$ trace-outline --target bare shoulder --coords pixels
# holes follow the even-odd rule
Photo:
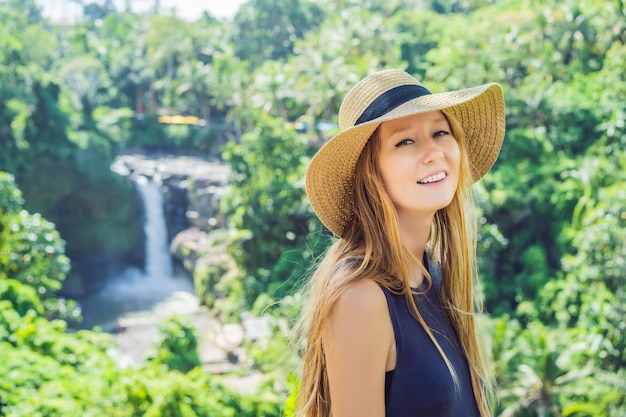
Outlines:
[[[351,282],[339,297],[335,305],[335,309],[342,310],[345,308],[356,313],[374,313],[387,310],[387,303],[383,292],[377,283],[370,279],[362,279],[352,283]]]
[[[335,337],[342,339],[349,334],[351,338],[355,338],[358,334],[363,337],[368,338],[374,335],[390,334],[391,326],[386,298],[382,290],[377,283],[369,279],[362,279],[348,285],[333,305],[330,316],[329,327],[335,330]]]

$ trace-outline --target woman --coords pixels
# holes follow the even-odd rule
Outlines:
[[[462,90],[433,94],[405,71],[384,69],[365,78],[346,95],[339,112],[340,132],[318,151],[307,170],[306,187],[311,206],[324,225],[338,237],[315,272],[310,283],[310,300],[304,319],[308,327],[298,408],[303,416],[364,417],[488,417],[490,413],[487,396],[493,384],[474,316],[475,246],[476,232],[471,210],[470,185],[484,175],[495,162],[504,137],[504,102],[501,88],[495,83]]]

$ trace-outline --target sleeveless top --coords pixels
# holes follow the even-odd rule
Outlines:
[[[386,373],[385,390],[386,417],[481,417],[474,396],[467,360],[462,351],[458,337],[442,307],[437,291],[441,283],[440,267],[430,264],[429,271],[433,280],[433,285],[427,293],[414,295],[420,313],[455,370],[459,383],[457,389],[446,363],[425,331],[411,313],[409,304],[404,295],[393,294],[386,288],[381,286],[386,298],[394,331],[397,357],[395,369]]]

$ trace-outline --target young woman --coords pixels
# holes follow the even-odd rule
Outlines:
[[[505,127],[503,93],[496,83],[456,91],[433,94],[409,74],[399,70],[384,70],[366,77],[346,95],[339,112],[340,132],[321,148],[310,163],[306,178],[307,195],[316,214],[337,237],[310,281],[310,302],[304,316],[307,340],[298,404],[299,413],[307,417],[489,417],[488,395],[492,387],[492,379],[475,320],[474,284],[476,280],[475,230],[469,186],[483,176],[495,162],[503,140]]]

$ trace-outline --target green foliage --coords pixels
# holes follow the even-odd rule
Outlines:
[[[254,353],[248,354],[255,359],[254,365],[266,372],[274,374],[280,381],[281,385],[287,384],[286,389],[290,389],[288,379],[290,374],[296,372],[300,365],[298,354],[304,347],[305,340],[295,340],[293,330],[300,318],[301,309],[304,302],[304,295],[300,292],[296,292],[292,295],[288,295],[277,302],[266,295],[258,297],[250,312],[255,316],[265,318],[270,325],[271,337],[267,340],[261,340],[260,343],[255,343],[252,349]]]
[[[200,365],[200,361],[198,353],[198,343],[193,325],[185,318],[173,316],[160,323],[158,327],[161,333],[162,339],[159,343],[156,354],[152,360],[155,364],[162,364],[171,370],[176,370],[185,373]]]
[[[265,380],[265,384],[271,385],[271,391],[280,393],[281,399],[284,403],[283,414],[288,415],[294,415],[297,385],[296,372],[301,366],[298,350],[301,346],[293,346],[293,325],[298,318],[302,304],[302,294],[297,293],[292,296],[286,296],[278,302],[273,301],[266,295],[260,295],[252,309],[252,314],[263,319],[269,327],[269,334],[257,340],[248,341],[243,345],[247,357],[252,360],[253,368],[263,373]]]
[[[245,309],[244,296],[244,291],[241,279],[241,272],[232,255],[227,254],[229,247],[237,245],[249,235],[247,231],[227,230],[215,230],[208,234],[206,245],[210,248],[210,253],[206,254],[196,261],[193,274],[195,293],[202,304],[207,306],[214,315],[223,321],[237,321],[241,312]]]
[[[94,128],[93,111],[98,105],[102,95],[110,90],[110,82],[106,69],[98,59],[88,55],[85,56],[78,56],[71,59],[67,60],[59,70],[59,76],[67,90],[70,92],[73,105],[75,108],[81,111],[83,118],[81,128]]]
[[[516,353],[507,365],[512,377],[508,385],[500,391],[503,406],[502,415],[518,416],[533,415],[559,416],[561,405],[567,403],[580,380],[590,376],[590,368],[582,366],[577,360],[577,354],[580,346],[572,336],[563,330],[549,329],[538,322],[533,322],[517,336],[514,349]]]
[[[53,296],[60,288],[70,267],[68,258],[64,254],[64,243],[60,238],[52,223],[48,222],[37,214],[33,215],[22,209],[19,213],[2,216],[5,221],[2,225],[3,233],[7,237],[3,240],[0,249],[3,273],[10,277],[33,287],[44,298]],[[11,232],[6,234],[5,229]]]
[[[612,405],[605,404],[602,415],[619,415],[606,411],[619,403],[607,399],[615,392],[613,386],[606,379],[606,372],[593,366],[594,347],[597,343],[595,336],[588,334],[582,329],[549,328],[538,321],[533,321],[523,328],[517,320],[506,317],[486,321],[495,373],[499,385],[498,400],[492,406],[498,416],[518,417],[542,415],[546,416],[579,415],[589,416],[598,414],[583,414],[608,400]]]
[[[222,200],[223,211],[234,228],[249,231],[250,235],[232,245],[231,253],[241,270],[246,274],[242,279],[247,303],[251,305],[260,294],[266,292],[277,299],[291,292],[304,272],[315,248],[307,247],[307,235],[315,230],[312,215],[305,200],[302,181],[306,162],[311,151],[306,139],[287,126],[283,120],[263,116],[258,119],[255,130],[242,135],[241,143],[228,143],[222,156],[230,164],[232,171],[229,194]]]
[[[10,303],[13,310],[21,317],[25,316],[29,311],[33,311],[37,315],[42,315],[44,311],[40,300],[35,289],[32,287],[21,284],[20,282],[12,279],[4,278],[0,280],[0,292],[3,303]]]
[[[235,30],[234,37],[238,40],[235,45],[235,53],[240,59],[249,61],[252,66],[256,66],[267,60],[279,60],[288,57],[293,51],[293,46],[296,40],[301,38],[310,30],[314,30],[322,19],[324,13],[316,4],[307,0],[297,0],[293,1],[283,0],[249,0],[238,12],[234,18]]]
[[[296,415],[297,398],[299,391],[299,380],[293,373],[289,373],[287,380],[288,390],[289,393],[285,402],[284,412],[285,417],[295,417]]]
[[[11,302],[1,301],[0,309],[0,343],[3,354],[3,365],[0,370],[0,383],[4,393],[5,405],[2,411],[8,416],[59,415],[97,415],[85,413],[108,401],[106,392],[100,392],[107,384],[102,385],[104,377],[112,366],[112,360],[106,355],[105,350],[111,343],[110,336],[88,332],[66,333],[65,322],[48,320],[37,315],[34,309],[28,309],[24,315],[15,310]],[[12,287],[17,293],[32,299],[33,290],[23,284],[13,283]],[[89,379],[94,379],[94,374],[99,376],[90,383]]]
[[[16,213],[20,211],[24,203],[21,191],[16,186],[12,175],[5,172],[0,172],[0,215],[7,213]]]
[[[279,404],[277,398],[245,398],[229,390],[220,384],[215,377],[207,374],[197,367],[185,374],[159,366],[148,366],[140,369],[124,370],[117,368],[105,351],[113,344],[109,335],[85,331],[66,333],[64,325],[28,314],[22,318],[3,300],[0,304],[0,348],[3,353],[3,365],[0,369],[0,411],[8,417],[53,416],[108,416],[131,417],[158,416],[181,416],[202,417],[211,415],[252,417],[279,416]],[[13,335],[7,340],[4,336],[8,332]]]
[[[0,113],[3,127],[0,136],[0,170],[10,171],[16,178],[26,198],[25,208],[32,213],[41,213],[57,225],[68,245],[68,252],[74,255],[97,250],[127,257],[141,233],[133,221],[137,210],[131,185],[117,180],[109,169],[113,156],[113,150],[109,139],[98,131],[93,119],[95,107],[108,97],[107,69],[90,49],[91,38],[84,30],[69,28],[69,38],[76,40],[77,44],[55,37],[57,33],[42,23],[29,21],[28,8],[16,8],[4,1],[0,6],[0,19],[11,24],[3,26],[0,35],[1,43],[7,46],[6,53],[0,54]],[[66,51],[65,47],[78,44],[75,49],[83,51],[54,68],[51,61]],[[67,97],[75,97],[73,103]],[[33,36],[40,37],[34,42]]]
[[[76,302],[58,299],[57,294],[70,269],[70,262],[65,253],[65,243],[60,237],[54,225],[38,214],[31,214],[22,208],[23,202],[20,190],[16,187],[12,175],[0,171],[0,279],[3,283],[0,287],[0,291],[3,295],[2,299],[12,301],[17,311],[23,313],[30,308],[42,315],[44,309],[49,318],[54,316],[69,319],[78,319],[79,312]],[[14,281],[29,285],[43,303],[43,307],[32,294],[20,300],[16,291]]]
[[[613,186],[599,190],[595,204],[581,201],[586,206],[580,216],[579,223],[569,230],[576,253],[563,257],[563,268],[565,279],[545,287],[541,305],[552,305],[550,320],[554,318],[561,324],[593,329],[602,337],[604,347],[600,355],[602,366],[606,369],[620,370],[626,363],[626,345],[621,328],[626,316],[624,305],[626,300],[624,276],[626,251],[626,216],[624,212],[626,197],[621,181]]]

